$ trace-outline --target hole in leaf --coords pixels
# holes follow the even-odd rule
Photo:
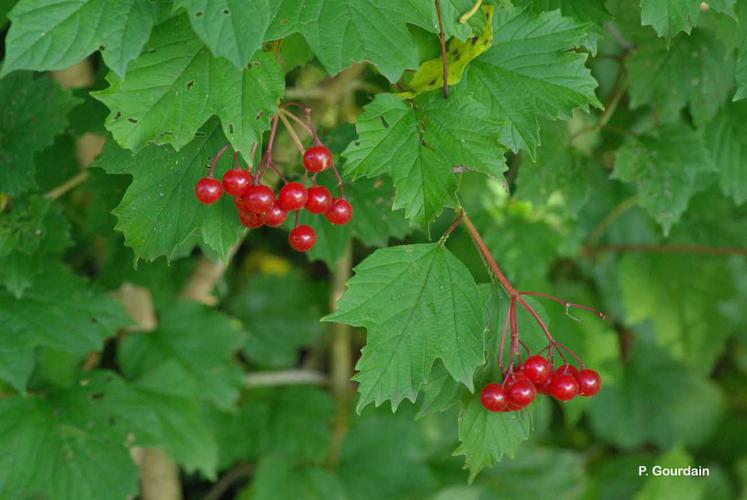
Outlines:
[[[195,84],[195,81],[193,80],[191,80],[187,82],[186,87],[189,92],[194,86]]]
[[[103,399],[104,395],[104,393],[102,392],[95,392],[90,395],[90,399],[94,400],[98,400]]]
[[[195,12],[195,17],[201,17],[204,13],[202,11],[199,11]]]
[[[436,79],[432,79],[429,83],[430,87],[431,86],[436,84]]]
[[[384,117],[385,116],[381,116],[379,117],[381,122],[384,127],[385,128],[389,128],[389,124],[388,123]]]
[[[139,123],[138,122],[138,120],[132,117],[128,117],[127,120],[132,123],[135,124]]]
[[[234,133],[234,128],[233,124],[228,123],[229,134],[233,135]]]
[[[470,43],[473,45],[477,44],[477,43],[479,39],[478,37],[473,37],[472,39],[471,37]]]
[[[222,10],[222,13],[225,15],[230,15],[230,10],[226,8]]]
[[[121,118],[122,115],[121,112],[117,112],[114,116],[113,119],[116,120],[120,118]]]

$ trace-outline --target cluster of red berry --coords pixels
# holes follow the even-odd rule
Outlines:
[[[481,391],[481,402],[483,407],[492,412],[503,412],[519,410],[529,405],[535,398],[537,392],[548,395],[560,401],[568,401],[577,396],[591,397],[598,393],[601,387],[601,378],[595,370],[584,368],[580,370],[569,364],[563,364],[554,370],[551,361],[541,355],[533,355],[526,359],[523,365],[519,365],[509,372],[502,384],[496,383],[489,383]]]
[[[345,199],[340,176],[333,164],[330,150],[320,143],[314,132],[316,144],[302,151],[303,163],[306,171],[304,182],[311,173],[311,186],[307,188],[303,182],[288,182],[272,162],[271,151],[277,125],[277,117],[273,122],[268,148],[259,165],[256,172],[253,176],[251,170],[239,168],[237,154],[234,152],[234,167],[226,171],[222,178],[222,183],[212,176],[217,159],[226,151],[227,145],[222,148],[213,160],[209,174],[199,180],[195,187],[196,198],[202,203],[208,205],[219,200],[224,191],[231,196],[237,209],[240,222],[248,228],[253,229],[263,226],[278,227],[285,222],[289,212],[296,212],[296,223],[289,235],[290,246],[296,251],[305,252],[312,248],[317,239],[315,231],[308,225],[298,223],[298,212],[303,209],[313,214],[324,214],[327,220],[334,225],[344,225],[352,219],[353,210],[351,204]],[[337,178],[341,196],[334,199],[329,189],[316,183],[316,175],[331,167]],[[273,169],[284,182],[276,197],[271,188],[261,183],[261,175],[268,167]]]

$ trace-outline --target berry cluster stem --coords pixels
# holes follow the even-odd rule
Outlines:
[[[572,308],[582,309],[591,312],[604,319],[605,315],[593,308],[564,300],[542,292],[519,291],[512,285],[495,260],[474,224],[465,212],[460,209],[455,219],[441,238],[442,243],[461,223],[463,223],[489,271],[502,287],[510,300],[506,317],[502,330],[498,356],[498,364],[504,376],[511,372],[516,361],[521,362],[521,356],[518,345],[523,344],[519,338],[517,308],[517,304],[528,313],[537,324],[547,339],[548,356],[552,358],[553,350],[559,354],[562,359],[566,360],[565,353],[569,354],[583,369],[584,365],[580,358],[569,348],[555,340],[545,322],[537,312],[523,297],[530,296],[545,298],[560,304],[566,308],[566,314]],[[510,351],[508,368],[504,370],[504,347],[506,339],[506,334],[510,329]]]
[[[449,95],[448,80],[448,72],[447,53],[445,33],[443,25],[441,10],[440,0],[435,0],[435,5],[439,29],[441,52],[443,75],[443,90],[444,98],[448,99]]]

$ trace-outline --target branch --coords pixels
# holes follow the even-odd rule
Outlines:
[[[606,252],[615,253],[650,253],[675,254],[679,253],[686,254],[697,254],[717,256],[738,255],[747,256],[747,248],[739,247],[722,247],[694,244],[665,244],[661,245],[653,244],[611,244],[613,245],[584,246],[581,251],[581,255],[588,256]]]
[[[252,465],[245,463],[239,463],[224,474],[220,478],[205,496],[203,500],[219,500],[224,493],[229,490],[234,483],[250,475],[255,471]]]
[[[518,293],[510,283],[494,259],[476,228],[466,213],[462,213],[462,219],[475,245],[494,276],[496,277],[506,292],[510,296],[516,296]]]
[[[342,323],[334,323],[332,327],[333,331],[331,350],[331,388],[336,400],[336,414],[328,457],[328,464],[333,465],[337,464],[341,447],[349,427],[349,407],[352,394],[350,380],[353,374],[353,367],[350,325]],[[346,284],[352,273],[352,246],[349,242],[344,254],[337,262],[334,267],[332,289],[330,295],[330,311],[337,310],[337,302],[346,290]]]
[[[440,0],[435,0],[435,4],[439,29],[441,49],[441,53],[443,74],[443,90],[444,98],[449,98],[448,79],[448,74],[447,53],[445,35],[441,12]]]
[[[248,388],[267,387],[291,385],[322,385],[327,383],[327,377],[322,373],[317,371],[301,369],[297,370],[255,372],[249,373],[244,376],[243,383],[244,387]]]

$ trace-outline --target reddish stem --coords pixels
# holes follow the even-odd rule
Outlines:
[[[435,4],[439,29],[441,49],[441,53],[443,73],[443,90],[444,98],[448,99],[449,95],[448,82],[448,75],[447,54],[445,34],[443,24],[441,12],[440,0],[435,0]]]
[[[535,296],[545,298],[551,300],[560,304],[564,306],[567,310],[573,308],[584,310],[594,313],[602,319],[607,319],[604,313],[588,306],[583,305],[569,302],[554,296],[540,292],[524,291],[518,291],[519,295],[526,296]]]
[[[518,296],[518,293],[510,283],[492,256],[486,245],[482,239],[479,233],[466,213],[462,213],[462,219],[476,247],[486,262],[494,276],[496,277],[506,292],[511,297]]]
[[[222,156],[229,146],[229,144],[226,144],[221,148],[212,160],[210,166],[209,172],[208,173],[208,177],[213,177],[213,174],[218,161],[220,158]]]

